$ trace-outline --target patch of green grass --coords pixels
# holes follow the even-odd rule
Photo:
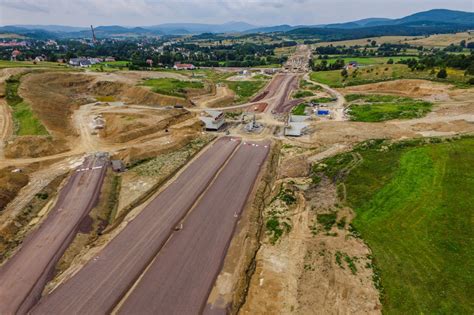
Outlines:
[[[306,90],[299,90],[295,92],[294,91],[293,98],[297,99],[300,98],[302,98],[309,97],[314,95],[314,93],[310,91]]]
[[[190,89],[199,89],[204,88],[204,84],[199,81],[187,81],[170,78],[160,78],[156,79],[147,79],[141,84],[145,86],[150,86],[155,93],[179,97],[186,97],[186,91]]]
[[[354,208],[357,215],[352,223],[372,250],[377,271],[377,286],[384,289],[383,302],[385,314],[472,314],[474,310],[474,286],[474,230],[472,226],[474,198],[474,138],[468,137],[458,140],[420,145],[421,141],[410,141],[391,146],[383,143],[376,146],[357,149],[363,158],[362,162],[350,172],[345,181],[348,204]]]
[[[313,165],[313,173],[318,173],[322,172],[325,176],[335,181],[341,171],[347,167],[353,160],[353,156],[349,153],[343,153],[326,159],[320,163]]]
[[[20,76],[13,76],[6,80],[5,91],[5,96],[7,103],[12,109],[12,116],[15,127],[15,134],[20,136],[27,135],[48,135],[47,130],[33,112],[29,104],[24,101],[18,94],[18,89],[20,85]]]
[[[419,118],[424,116],[431,111],[432,103],[425,101],[402,97],[387,95],[348,95],[346,100],[354,102],[355,101],[364,102],[360,104],[352,104],[349,109],[349,113],[351,120],[355,121],[370,122],[376,122],[394,119],[404,119]]]
[[[247,102],[249,98],[255,94],[264,87],[266,81],[260,80],[254,80],[250,81],[225,81],[225,84],[235,93],[236,97],[235,101],[238,103],[242,103]]]
[[[312,72],[310,75],[311,80],[325,84],[326,84],[332,87],[340,87],[358,85],[400,79],[423,79],[442,82],[451,83],[461,86],[466,86],[467,84],[468,77],[464,76],[464,71],[448,68],[448,78],[441,80],[436,77],[437,69],[433,73],[431,70],[415,71],[411,71],[406,64],[392,64],[390,65],[384,64],[382,65],[374,65],[360,68],[350,72],[346,78],[341,75],[341,70],[325,71]]]
[[[68,68],[66,64],[51,62],[45,62],[47,61],[35,63],[31,61],[12,61],[0,60],[0,68],[19,68],[17,67],[26,68],[49,68],[62,69],[66,69]]]
[[[331,213],[319,214],[317,216],[317,222],[322,225],[326,231],[329,231],[336,222],[337,217],[337,213],[335,212],[329,212]]]
[[[333,101],[333,99],[328,97],[321,97],[317,98],[314,98],[310,101],[317,103],[328,103]]]
[[[294,107],[293,108],[291,113],[294,115],[305,115],[306,104],[302,103]]]

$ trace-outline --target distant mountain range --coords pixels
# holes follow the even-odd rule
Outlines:
[[[339,35],[360,33],[367,36],[386,35],[412,35],[424,34],[432,32],[455,31],[474,29],[474,13],[470,12],[456,11],[444,9],[435,9],[413,14],[399,19],[377,18],[370,18],[347,22],[321,25],[300,25],[296,26],[286,25],[280,25],[260,27],[243,22],[230,22],[222,24],[176,23],[170,23],[151,26],[127,27],[117,25],[109,26],[99,26],[95,28],[95,34],[99,38],[122,36],[148,36],[171,35],[193,35],[205,33],[276,33],[287,32],[291,34],[308,35],[315,35],[322,34],[329,37]],[[83,38],[91,36],[90,27],[78,27],[55,25],[9,25],[0,27],[0,33],[14,33],[35,38]]]

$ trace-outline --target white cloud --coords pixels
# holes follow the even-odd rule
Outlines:
[[[238,20],[260,25],[293,24],[314,24],[340,22],[369,17],[398,17],[419,11],[435,8],[447,8],[474,11],[473,0],[425,0],[421,1],[405,0],[356,0],[352,1],[334,0],[73,0],[0,0],[0,24],[31,24],[108,25],[116,24],[123,25],[149,25],[170,22],[186,22],[219,23]]]

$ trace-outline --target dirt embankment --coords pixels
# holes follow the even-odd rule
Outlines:
[[[192,118],[193,116],[190,112],[183,110],[172,110],[161,113],[156,111],[141,110],[140,112],[131,113],[109,112],[104,113],[103,116],[106,122],[105,128],[100,132],[100,136],[108,141],[115,143],[122,143],[134,140],[144,136],[150,135],[162,131],[166,130],[172,126]]]
[[[35,73],[29,74],[23,77],[20,91],[21,96],[31,105],[33,110],[45,125],[50,132],[55,136],[64,137],[76,135],[76,131],[73,127],[71,120],[72,112],[81,105],[95,101],[95,96],[113,96],[118,101],[134,104],[164,106],[182,104],[183,100],[179,98],[160,95],[153,92],[148,89],[123,83],[110,81],[96,81],[93,76],[89,75],[73,73],[56,73]]]
[[[41,218],[48,210],[54,197],[57,193],[58,188],[66,176],[66,173],[57,177],[39,191],[32,199],[27,202],[25,207],[11,220],[6,223],[0,231],[0,263],[4,262],[16,250],[31,229],[34,228]],[[28,174],[29,170],[24,170],[25,173],[16,173],[15,176],[23,176],[24,178],[17,179],[5,178],[3,172],[7,170],[5,169],[0,172],[1,173],[0,184],[8,183],[10,197],[16,191],[18,191],[19,185],[28,184]],[[2,188],[2,197],[6,196],[5,192]],[[13,185],[17,186],[12,189]],[[2,202],[6,201],[4,198]]]
[[[264,232],[260,240],[260,247],[255,259],[255,270],[251,279],[245,303],[240,310],[240,314],[380,314],[379,294],[372,281],[373,271],[371,267],[370,250],[361,240],[351,233],[349,225],[353,216],[351,209],[343,206],[338,198],[336,187],[331,181],[324,179],[317,185],[313,184],[308,176],[309,166],[300,156],[307,155],[306,149],[289,147],[283,149],[278,169],[279,173],[271,194],[272,198],[263,211]],[[295,169],[291,169],[292,163]]]
[[[33,158],[57,154],[68,151],[69,147],[66,141],[62,139],[54,138],[47,136],[22,136],[20,137],[15,137],[8,141],[7,142],[5,147],[4,152],[5,157],[11,159],[28,157]]]
[[[397,80],[363,85],[347,87],[339,90],[341,92],[345,95],[350,94],[356,94],[360,93],[365,94],[387,94],[403,96],[417,98],[421,98],[432,101],[445,101],[450,99],[449,92],[453,87],[452,85],[443,84],[425,80],[417,80]]]
[[[145,87],[136,86],[118,82],[110,81],[98,81],[93,83],[90,88],[90,94],[93,96],[113,96],[117,101],[121,101],[128,104],[135,104],[155,106],[171,106],[179,104],[183,105],[187,105],[187,102],[182,98],[158,94]]]
[[[79,74],[67,73],[31,73],[22,78],[19,92],[26,102],[30,104],[35,113],[50,132],[55,136],[65,137],[77,134],[71,123],[70,117],[73,111],[83,104],[89,103],[94,100],[88,94],[89,86],[93,79],[91,77]]]
[[[28,184],[29,179],[28,175],[22,172],[15,172],[15,168],[11,167],[0,169],[0,211],[4,209],[7,204],[12,200],[13,200],[21,188]]]

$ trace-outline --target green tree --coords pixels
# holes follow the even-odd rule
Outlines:
[[[441,68],[437,74],[437,78],[443,79],[447,78],[448,74],[447,76],[447,72],[445,68],[442,68],[442,70]]]
[[[349,77],[348,76],[348,71],[344,68],[341,72],[341,76],[343,76],[345,78]]]

